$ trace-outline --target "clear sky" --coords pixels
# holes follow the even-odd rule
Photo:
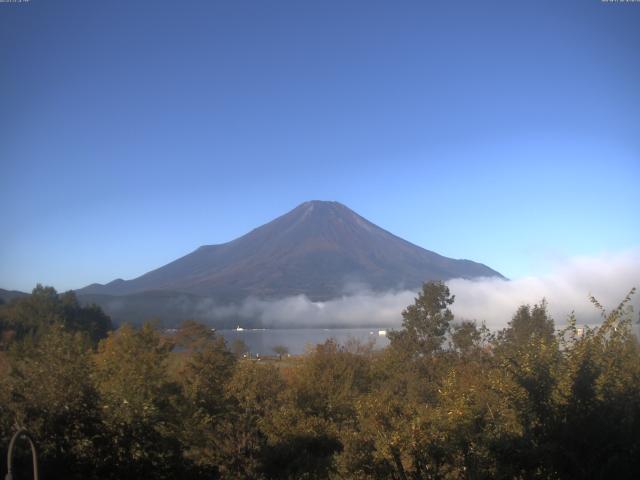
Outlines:
[[[25,3],[0,3],[0,288],[30,290],[38,281],[64,290],[139,275],[204,245],[228,241],[310,199],[338,200],[373,222],[414,243],[447,256],[478,260],[512,278],[543,273],[554,259],[624,250],[640,244],[640,3],[604,3],[598,0],[508,1],[262,1],[166,0],[143,1],[31,0]]]

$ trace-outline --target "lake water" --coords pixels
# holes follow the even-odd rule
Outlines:
[[[230,348],[235,340],[242,340],[249,348],[252,355],[274,355],[273,348],[279,345],[286,346],[291,354],[303,354],[308,345],[312,346],[322,343],[331,338],[335,339],[339,344],[343,345],[351,339],[358,340],[364,343],[374,341],[374,348],[383,348],[389,344],[387,337],[379,334],[380,327],[370,328],[320,329],[249,329],[241,331],[233,330],[217,330],[216,332],[224,337]]]

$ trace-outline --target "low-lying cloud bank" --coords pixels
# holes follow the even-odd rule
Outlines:
[[[560,264],[548,275],[540,277],[527,277],[508,281],[490,278],[475,280],[454,279],[448,283],[451,291],[456,295],[456,301],[453,308],[455,315],[461,318],[484,320],[489,328],[501,328],[508,322],[519,305],[538,303],[543,298],[547,299],[549,310],[557,325],[564,324],[569,314],[574,311],[579,323],[592,323],[600,321],[600,315],[588,298],[591,294],[609,311],[617,307],[632,287],[640,288],[640,248],[629,251],[593,257],[576,257]],[[636,320],[640,309],[640,291],[631,298]]]
[[[592,293],[607,310],[615,308],[633,286],[640,287],[640,248],[629,251],[596,257],[577,257],[558,265],[549,275],[508,280],[486,278],[473,280],[455,279],[448,282],[451,292],[456,298],[452,309],[457,318],[472,319],[485,322],[489,328],[496,329],[504,327],[520,305],[538,303],[543,297],[547,300],[550,312],[558,325],[565,323],[568,315],[574,310],[580,324],[595,323],[601,318],[587,297]],[[205,302],[197,309],[203,314],[211,318],[244,318],[260,322],[264,327],[303,326],[374,326],[397,327],[402,323],[401,311],[413,302],[417,292],[411,291],[400,291],[380,293],[363,290],[324,302],[313,302],[303,295],[272,301],[249,299],[239,305],[221,306]],[[640,292],[632,300],[636,317],[640,308]]]
[[[324,302],[313,302],[304,295],[300,295],[277,300],[263,300],[252,298],[245,300],[240,306],[215,306],[209,309],[208,313],[214,318],[225,318],[234,317],[257,321],[264,327],[321,326],[325,327],[332,326],[337,327],[360,326],[399,326],[401,322],[401,311],[414,300],[416,293],[411,291],[376,293],[368,291],[363,291]]]

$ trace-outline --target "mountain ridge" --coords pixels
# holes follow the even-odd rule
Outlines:
[[[302,203],[292,210],[229,242],[212,245],[203,245],[186,255],[131,280],[117,279],[106,284],[92,284],[76,291],[80,295],[120,295],[140,294],[146,291],[169,291],[237,300],[246,297],[275,298],[303,294],[314,300],[325,300],[338,296],[350,285],[363,285],[375,291],[418,288],[424,281],[493,276],[504,278],[501,274],[483,264],[464,259],[451,259],[420,247],[379,227],[339,202],[314,200]]]

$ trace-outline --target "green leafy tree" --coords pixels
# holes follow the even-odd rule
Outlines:
[[[480,349],[487,348],[492,338],[491,333],[483,323],[479,328],[475,322],[471,321],[463,321],[458,324],[452,326],[451,331],[451,342],[455,350],[459,352],[463,357],[473,356],[474,352]]]
[[[548,452],[553,441],[552,437],[559,396],[559,386],[562,364],[562,359],[559,341],[555,334],[554,324],[547,312],[546,301],[532,307],[527,305],[519,307],[508,327],[497,336],[494,348],[497,368],[494,372],[492,379],[496,393],[504,398],[513,413],[516,424],[510,429],[511,435],[505,435],[495,444],[495,452],[505,475],[552,475],[553,469]]]
[[[62,306],[58,295],[55,289],[51,287],[44,287],[39,284],[33,290],[31,296],[14,299],[4,310],[4,323],[3,328],[13,331],[16,339],[20,339],[28,335],[33,335],[45,328],[53,324],[65,324]]]
[[[226,461],[221,442],[225,433],[227,418],[234,407],[225,395],[225,386],[232,377],[236,363],[235,356],[227,349],[224,339],[218,336],[205,326],[194,322],[185,322],[178,331],[176,338],[177,344],[185,349],[186,359],[178,372],[176,379],[181,388],[182,394],[180,413],[182,420],[177,436],[181,439],[185,456],[205,472],[211,475],[217,474],[219,465]]]
[[[443,282],[430,282],[425,284],[415,301],[402,312],[403,321],[401,330],[389,332],[390,347],[372,362],[372,393],[363,396],[356,402],[358,423],[347,435],[343,435],[344,450],[338,460],[342,475],[357,478],[427,478],[435,472],[440,472],[439,465],[444,457],[434,429],[434,408],[437,400],[439,387],[450,361],[448,352],[443,349],[454,316],[449,308],[455,299]]]
[[[502,341],[515,345],[526,345],[534,336],[546,341],[553,341],[555,334],[555,329],[553,320],[548,316],[546,299],[539,304],[535,304],[532,308],[530,305],[523,305],[519,308],[509,324],[508,328],[502,332],[503,337]]]
[[[91,304],[87,306],[81,306],[74,292],[70,291],[59,295],[59,298],[62,309],[62,317],[67,328],[74,331],[86,332],[95,346],[102,339],[107,337],[108,332],[112,330],[112,323],[110,317],[104,313],[100,306],[95,304]]]
[[[231,407],[222,426],[219,447],[222,458],[220,469],[221,477],[229,479],[244,478],[260,479],[268,477],[268,437],[266,424],[278,409],[280,396],[285,386],[278,370],[271,365],[264,365],[248,360],[238,362],[232,377],[225,386],[225,395]],[[287,478],[283,472],[278,472],[276,478]]]
[[[414,303],[406,308],[402,313],[403,321],[401,330],[389,332],[389,338],[392,347],[398,348],[419,356],[430,355],[440,350],[445,340],[451,323],[454,317],[449,307],[454,301],[455,297],[450,295],[449,288],[442,282],[430,282],[424,284],[422,289]]]
[[[562,335],[569,338],[563,348],[564,364],[562,383],[562,397],[555,427],[555,445],[562,446],[549,451],[554,463],[554,470],[563,478],[581,479],[594,478],[634,479],[640,477],[640,345],[632,330],[633,310],[629,302],[636,289],[632,290],[615,310],[608,312],[592,297],[592,302],[601,311],[603,321],[601,325],[578,336],[575,317],[570,319],[569,325]]]
[[[349,350],[359,350],[353,346],[347,348],[339,346],[335,340],[331,339],[309,351],[289,373],[287,390],[283,394],[281,406],[269,419],[268,430],[271,446],[271,476],[276,479],[278,470],[284,478],[326,478],[335,471],[334,455],[341,450],[341,432],[354,428],[356,421],[356,399],[371,387],[370,361],[367,353],[361,354]]]
[[[19,340],[27,336],[36,336],[43,333],[50,325],[59,324],[72,331],[86,332],[95,346],[99,340],[105,337],[112,328],[111,319],[96,305],[81,306],[73,292],[58,294],[54,288],[37,285],[30,296],[17,298],[0,309],[0,326],[5,349],[13,338]]]
[[[99,431],[99,418],[97,406],[97,395],[91,380],[92,359],[91,344],[86,334],[70,332],[58,324],[53,324],[35,341],[27,341],[13,346],[10,352],[11,370],[0,386],[6,394],[4,407],[12,418],[14,424],[26,427],[37,440],[42,470],[59,477],[88,478],[93,477],[96,452],[95,439]]]
[[[151,325],[147,324],[140,329],[125,325],[101,342],[95,360],[94,378],[99,395],[99,406],[101,411],[104,443],[100,458],[95,460],[99,466],[98,471],[101,476],[113,478],[175,478],[183,465],[179,441],[175,436],[175,423],[178,418],[175,399],[179,392],[176,384],[167,375],[167,359],[172,346]]]

